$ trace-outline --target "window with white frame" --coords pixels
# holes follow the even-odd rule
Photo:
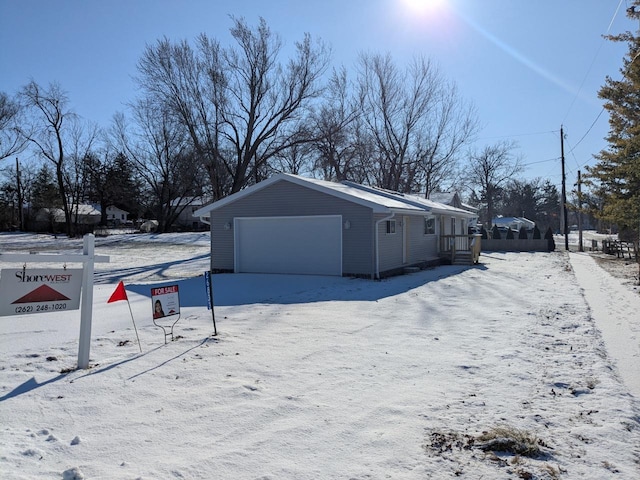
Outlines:
[[[386,221],[386,233],[389,234],[395,234],[396,232],[396,221],[394,220],[390,220]]]
[[[436,220],[434,216],[429,216],[431,217],[425,217],[424,220],[424,234],[427,235],[431,235],[436,233],[435,228],[436,230]]]

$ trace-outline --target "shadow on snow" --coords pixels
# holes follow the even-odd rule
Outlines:
[[[211,276],[213,290],[214,306],[234,306],[254,304],[292,304],[331,301],[374,301],[404,293],[425,284],[455,275],[470,269],[486,269],[481,265],[476,267],[464,266],[442,266],[406,275],[392,277],[379,281],[355,278],[328,276],[301,275],[249,274],[215,274]],[[147,297],[151,297],[151,288],[168,285],[178,285],[181,307],[207,307],[207,301],[204,274],[197,277],[154,283],[141,283],[125,284],[126,290]]]

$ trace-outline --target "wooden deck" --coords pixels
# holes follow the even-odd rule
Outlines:
[[[481,251],[481,241],[482,239],[480,234],[471,234],[467,235],[440,235],[439,254],[440,258],[454,265],[473,265],[478,263]]]

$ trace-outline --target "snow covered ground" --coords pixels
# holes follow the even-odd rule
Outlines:
[[[626,346],[611,347],[597,306],[610,300],[615,307],[605,307],[610,329],[624,328],[632,346],[638,347],[640,299],[636,292],[599,270],[590,255],[560,252],[524,254],[488,253],[477,267],[444,266],[382,281],[328,277],[267,275],[217,275],[213,277],[218,335],[214,337],[211,312],[207,310],[202,272],[208,268],[209,236],[205,234],[123,235],[96,239],[98,255],[110,255],[111,264],[97,264],[90,370],[75,370],[78,349],[79,311],[0,318],[0,470],[6,479],[60,478],[113,479],[423,479],[427,478],[640,479],[640,398],[627,378],[640,376],[638,357],[625,358]],[[165,345],[163,333],[152,324],[151,286],[179,284],[182,317],[175,327],[176,340]],[[13,233],[0,235],[0,251],[81,252],[82,241]],[[490,451],[486,439],[498,426],[531,439],[540,451],[537,456]],[[124,281],[141,341],[141,355],[126,302],[106,303],[119,280]]]

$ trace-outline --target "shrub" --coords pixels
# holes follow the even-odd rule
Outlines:
[[[492,228],[492,239],[501,239],[500,231],[499,230],[496,223]]]
[[[528,239],[527,228],[526,230],[525,226],[521,226],[519,230],[518,238],[520,239],[524,239],[524,240]]]
[[[511,240],[515,238],[514,237],[513,230],[510,228],[507,229],[506,239],[507,239]]]
[[[536,224],[535,226],[534,224],[533,235],[533,239],[541,239],[541,233],[539,229]]]
[[[486,452],[505,452],[515,455],[519,455],[531,458],[541,457],[544,453],[540,447],[546,446],[544,442],[526,431],[511,427],[495,427],[487,432],[483,432],[477,439],[476,446]]]
[[[483,225],[481,228],[481,238],[484,239],[488,239],[488,233],[484,227]]]
[[[548,251],[554,251],[555,249],[555,242],[553,238],[553,233],[551,229],[551,227],[548,227],[544,237],[548,242]]]

